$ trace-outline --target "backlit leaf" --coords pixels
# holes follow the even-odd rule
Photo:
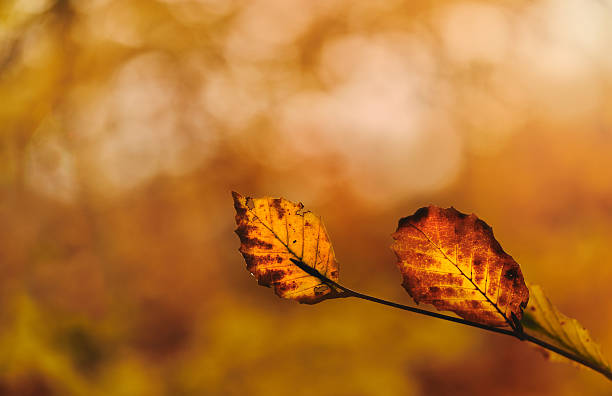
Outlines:
[[[237,233],[241,241],[240,251],[244,257],[248,270],[254,275],[260,285],[274,288],[276,294],[282,298],[293,299],[303,303],[313,304],[328,298],[337,297],[338,293],[314,276],[310,275],[293,263],[291,259],[298,260],[334,281],[338,281],[338,264],[326,230],[320,218],[311,212],[304,212],[302,203],[294,203],[282,198],[247,198],[233,191],[234,206],[236,210]]]
[[[444,209],[432,206],[419,209],[413,215],[400,219],[397,231],[392,235],[395,240],[392,246],[398,258],[398,265],[403,277],[403,286],[417,303],[423,302],[433,304],[438,310],[449,310],[468,320],[493,326],[517,326],[529,298],[529,293],[519,266],[513,258],[504,251],[495,239],[491,228],[484,222],[472,214],[468,216],[452,208]]]
[[[603,355],[600,347],[592,338],[587,330],[575,319],[570,318],[559,312],[544,294],[541,287],[537,285],[530,285],[530,300],[521,323],[527,333],[544,340],[566,351],[578,356],[596,366],[610,373],[610,366],[607,360]],[[553,352],[542,349],[549,359],[555,361],[572,362],[567,359]]]

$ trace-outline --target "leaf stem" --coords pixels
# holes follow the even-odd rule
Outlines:
[[[317,278],[329,286],[335,289],[337,293],[335,297],[353,297],[407,311],[444,320],[478,328],[492,332],[503,334],[514,337],[522,341],[528,341],[543,348],[553,352],[602,374],[607,378],[612,381],[612,372],[596,365],[582,358],[528,334],[523,332],[522,328],[516,327],[511,330],[495,327],[463,319],[397,303],[375,297],[352,290],[328,278],[317,270],[296,259],[289,259],[301,269],[307,273]]]

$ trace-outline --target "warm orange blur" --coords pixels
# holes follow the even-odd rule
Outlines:
[[[475,213],[492,226],[503,248],[519,262],[527,282],[539,283],[562,312],[581,321],[612,357],[612,3],[598,0],[474,2],[457,1],[279,0],[2,0],[0,12],[0,394],[15,395],[473,395],[605,395],[611,386],[600,374],[544,360],[537,351],[510,338],[349,299],[330,300],[311,307],[280,299],[252,279],[239,252],[230,190],[253,196],[282,196],[302,203],[323,217],[341,267],[340,281],[348,287],[409,304],[389,245],[398,219],[429,203]]]

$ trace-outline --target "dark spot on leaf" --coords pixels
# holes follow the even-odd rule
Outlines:
[[[264,256],[259,256],[255,254],[245,253],[241,253],[244,257],[244,261],[246,261],[248,270],[251,271],[253,267],[257,267],[259,265],[264,266],[272,264],[279,262],[278,257]],[[282,262],[282,257],[281,260]]]
[[[405,217],[399,220],[398,227],[398,229],[413,223],[419,222],[422,219],[428,216],[429,212],[429,208],[427,207],[423,207],[419,209],[413,214],[413,215]]]
[[[274,257],[268,256],[263,256],[255,255],[247,253],[243,253],[243,256],[247,265],[246,267],[249,272],[254,272],[258,266],[262,267],[282,262],[282,257],[278,256]]]
[[[504,277],[509,280],[513,280],[519,277],[518,272],[516,268],[511,268],[505,272]]]
[[[273,245],[267,242],[261,240],[257,238],[250,238],[242,241],[243,245],[247,248],[260,248],[264,249],[269,250],[273,248]]]
[[[246,214],[247,209],[238,202],[235,202],[234,206],[236,211],[236,216],[235,216],[237,224],[242,218],[243,218],[247,215]]]
[[[249,225],[245,222],[240,222],[242,223],[239,223],[237,228],[234,232],[241,237],[241,241],[243,238],[247,239],[249,233],[257,230],[257,227]]]
[[[297,283],[294,281],[289,282],[291,283],[284,282],[279,284],[278,287],[279,291],[284,292],[296,289],[297,287]]]
[[[298,240],[293,240],[292,243],[296,243],[297,241]]]
[[[451,207],[451,209],[455,210],[457,215],[460,219],[465,219],[468,215],[456,210],[454,207]]]
[[[284,277],[286,273],[284,270],[277,269],[273,269],[265,272],[260,276],[258,278],[258,284],[265,286],[270,287],[270,285],[280,280]]]
[[[254,268],[258,263],[257,258],[259,257],[254,255],[246,253],[242,253],[246,263],[246,267],[249,272],[253,272]]]
[[[457,220],[461,220],[468,216],[467,215],[458,211],[453,207],[449,207],[451,208],[444,209],[440,209],[441,215],[443,216],[451,222],[455,222]]]
[[[475,225],[477,229],[479,228],[483,231],[491,236],[493,236],[492,233],[492,228],[486,223],[482,220],[480,219],[476,219],[475,224]]]
[[[278,219],[282,219],[283,218],[285,214],[285,210],[282,206],[282,200],[278,198],[276,199],[272,199],[272,203],[271,206],[276,210]]]
[[[267,272],[270,274],[271,278],[274,282],[275,282],[283,278],[286,273],[282,270],[271,270]]]
[[[245,216],[246,212],[246,208],[244,206],[241,201],[242,196],[236,192],[232,192],[232,194],[234,201],[234,207],[236,211],[236,222],[238,223],[239,219]]]
[[[491,250],[497,255],[502,256],[507,256],[507,254],[502,248],[500,244],[495,240],[493,240],[490,245]]]

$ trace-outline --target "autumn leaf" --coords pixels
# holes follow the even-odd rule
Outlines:
[[[504,326],[519,327],[523,308],[527,305],[529,293],[519,266],[511,256],[506,253],[495,239],[491,228],[484,222],[472,214],[468,216],[452,208],[445,209],[434,206],[420,208],[413,215],[400,219],[397,231],[393,234],[394,242],[392,247],[398,258],[398,265],[403,277],[403,286],[417,303],[423,302],[433,304],[438,310],[449,310],[468,320],[492,326]]]
[[[237,233],[241,241],[240,251],[245,259],[248,271],[252,273],[261,285],[274,288],[275,292],[279,297],[296,300],[302,303],[313,304],[329,298],[337,297],[339,293],[321,280],[298,266],[295,262],[303,263],[307,268],[312,268],[333,281],[338,281],[338,264],[326,230],[320,218],[308,210],[304,212],[302,203],[294,203],[283,198],[247,198],[233,191],[234,205],[236,212]]]
[[[562,349],[579,357],[597,367],[611,374],[610,365],[602,354],[600,346],[592,338],[587,330],[575,319],[570,318],[559,312],[544,294],[541,287],[537,285],[529,285],[531,297],[522,320],[522,324],[527,333],[542,339]],[[571,362],[567,359],[549,350],[541,349],[551,361],[558,361]]]

